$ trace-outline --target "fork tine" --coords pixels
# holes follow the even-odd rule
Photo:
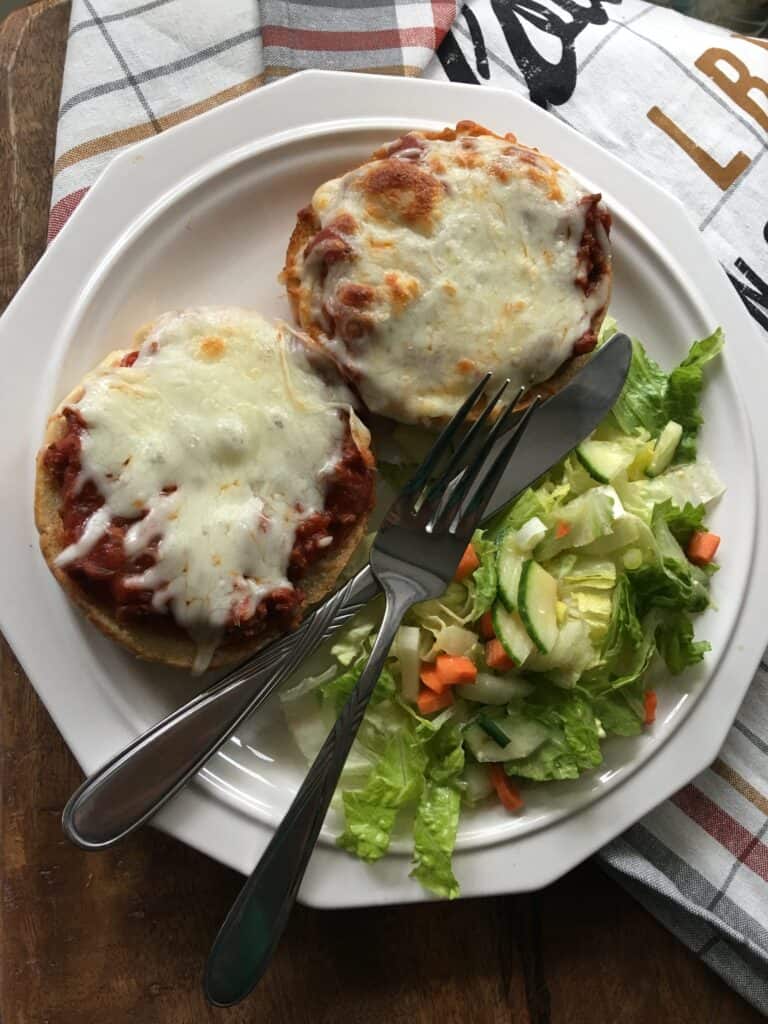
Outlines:
[[[403,490],[403,494],[419,493],[427,482],[431,474],[450,443],[463,425],[469,412],[474,407],[492,375],[489,371],[483,377],[440,433],[430,450]]]
[[[432,530],[444,527],[458,511],[474,483],[478,474],[498,437],[505,430],[518,402],[525,392],[525,387],[521,389],[498,419],[478,451],[466,467],[457,484],[450,492],[445,502],[441,505],[441,498],[446,492],[446,484],[453,482],[445,475],[441,475],[441,479],[433,489],[433,500],[429,508],[431,514],[427,529]]]
[[[441,471],[440,478],[435,481],[424,498],[423,505],[429,506],[441,494],[445,494],[445,480],[451,481],[466,458],[489,416],[498,403],[510,382],[508,378],[503,382],[470,429],[460,441],[447,466]]]
[[[542,397],[537,395],[522,415],[508,439],[486,473],[481,478],[475,491],[463,513],[460,505],[449,528],[451,532],[459,532],[470,537],[481,520],[488,501],[494,491],[532,416],[542,401]],[[483,465],[479,460],[473,466],[475,479]]]

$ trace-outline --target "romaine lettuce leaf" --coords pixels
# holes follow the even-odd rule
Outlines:
[[[458,825],[461,799],[458,789],[428,781],[419,803],[414,824],[414,866],[410,874],[427,889],[444,898],[453,899],[459,895],[459,885],[453,873],[451,863]]]
[[[534,517],[542,518],[547,511],[536,489],[529,487],[519,495],[509,509],[501,512],[491,520],[487,530],[488,536],[498,541],[502,534],[510,530],[517,530]]]
[[[704,366],[720,352],[723,346],[723,331],[719,327],[713,334],[704,339],[694,342],[688,354],[681,364],[667,375],[648,355],[640,342],[633,339],[633,355],[628,377],[620,395],[609,417],[627,434],[634,434],[640,427],[645,429],[656,438],[669,420],[674,420],[683,426],[684,432],[675,454],[675,462],[687,462],[695,459],[697,434],[702,421],[700,406]]]
[[[651,607],[663,607],[692,612],[701,612],[709,606],[708,578],[707,574],[689,562],[671,532],[662,512],[654,515],[653,532],[658,544],[658,560],[627,572],[636,598],[638,613],[641,619]]]
[[[606,734],[612,735],[629,736],[639,735],[643,731],[644,711],[642,700],[628,699],[632,694],[627,690],[623,689],[615,692],[610,692],[594,700],[593,706]]]
[[[465,758],[460,725],[451,719],[444,723],[428,741],[426,745],[428,757],[427,776],[436,783],[443,784],[456,780],[463,771]]]
[[[457,723],[448,720],[427,743],[428,762],[426,770],[427,781],[420,799],[414,823],[414,866],[411,874],[426,888],[440,896],[451,899],[458,895],[459,887],[452,870],[451,863],[458,825],[460,809],[460,790],[458,782],[464,768],[465,759],[461,731]]]
[[[699,428],[703,420],[700,410],[700,401],[703,384],[703,367],[722,350],[724,339],[722,329],[718,328],[709,337],[695,342],[684,361],[669,375],[665,397],[665,408],[668,420],[674,420],[683,426],[683,434],[675,453],[675,462],[684,462],[693,461],[696,457],[696,441]]]
[[[398,811],[404,806],[418,799],[423,789],[425,769],[428,761],[425,745],[415,734],[414,730],[403,728],[391,736],[382,755],[372,769],[365,787],[360,790],[348,790],[343,793],[343,804],[345,816],[345,830],[337,841],[339,846],[367,861],[377,860],[387,852]]]
[[[366,609],[364,613],[355,617],[351,625],[345,628],[331,646],[330,653],[342,666],[349,667],[360,657],[361,651],[365,649],[365,643],[372,634],[378,623],[378,616],[376,622]]]
[[[367,654],[360,658],[346,671],[341,673],[331,680],[320,685],[318,691],[323,702],[328,702],[338,716],[357,682],[367,661]],[[394,678],[391,672],[385,667],[382,671],[377,682],[371,698],[371,705],[374,706],[378,703],[394,696],[396,687]]]
[[[693,506],[706,505],[718,498],[724,491],[724,487],[710,462],[703,457],[693,463],[675,467],[652,479],[640,479],[626,483],[617,482],[616,489],[626,509],[650,521],[653,507],[669,500],[680,509],[689,503]]]
[[[611,415],[623,432],[629,436],[642,427],[654,437],[657,436],[669,418],[665,410],[665,396],[668,376],[655,361],[648,355],[640,342],[633,338],[632,343],[632,360],[626,381],[619,397],[613,407]]]
[[[504,763],[508,775],[519,776],[535,780],[563,779],[576,778],[584,771],[598,766],[602,761],[599,739],[599,726],[590,702],[580,693],[562,691],[551,685],[540,683],[534,696],[522,703],[519,713],[549,727],[551,737],[528,757]]]
[[[705,641],[694,641],[694,633],[692,621],[685,613],[678,611],[661,613],[655,635],[658,650],[670,672],[674,675],[681,673],[684,669],[703,660],[704,656],[712,647]]]
[[[525,663],[525,672],[543,673],[547,679],[562,687],[572,687],[584,673],[600,661],[598,648],[591,641],[588,622],[570,616],[560,629],[553,648],[547,655],[536,650],[531,653]]]
[[[618,332],[618,324],[615,318],[608,313],[604,318],[598,333],[597,347],[601,346],[615,334]]]
[[[668,498],[666,501],[656,506],[655,514],[663,517],[672,534],[680,545],[685,549],[694,531],[705,529],[704,522],[706,511],[704,505],[694,505],[687,501],[682,509],[678,507]]]
[[[643,639],[643,630],[637,616],[634,595],[627,574],[622,574],[617,581],[613,596],[612,615],[601,653],[609,671],[613,669],[619,664],[627,649],[637,648]]]
[[[281,706],[295,743],[306,760],[310,765],[319,752],[329,733],[336,717],[335,713],[330,707],[322,705],[318,698],[317,694],[309,692],[286,701]],[[377,754],[365,746],[358,737],[353,744],[344,766],[339,786],[360,785],[367,777]]]
[[[494,542],[486,537],[483,530],[477,530],[474,535],[471,542],[480,561],[479,565],[467,582],[471,606],[469,614],[469,621],[474,621],[480,618],[493,604],[496,597],[498,582],[496,563],[496,546]]]

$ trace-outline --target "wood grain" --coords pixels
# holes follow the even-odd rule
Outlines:
[[[62,806],[82,776],[5,642],[0,647],[0,836],[3,882],[0,906],[0,1020],[8,1024],[184,1024],[222,1020],[287,1024],[430,1024],[503,1024],[602,1024],[621,1020],[622,1024],[755,1024],[758,1015],[591,863],[538,894],[437,905],[337,912],[296,909],[283,943],[263,984],[243,1006],[224,1013],[205,1006],[199,984],[203,962],[216,929],[240,886],[240,877],[168,838],[146,829],[112,853],[86,854],[64,842],[59,823]],[[34,265],[44,246],[56,114],[68,20],[68,4],[52,0],[11,15],[0,27],[0,212],[0,301],[5,304]]]

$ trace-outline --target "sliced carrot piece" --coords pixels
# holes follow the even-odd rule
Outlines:
[[[463,656],[453,656],[446,654],[437,655],[436,664],[438,673],[443,686],[464,685],[475,683],[477,676],[477,667],[469,657]]]
[[[497,671],[509,671],[515,667],[515,663],[509,656],[500,641],[496,637],[486,643],[485,650],[485,658],[489,667]]]
[[[490,777],[499,800],[508,811],[517,812],[524,806],[524,801],[519,791],[504,770],[502,764],[491,764],[490,769]]]
[[[647,690],[644,695],[644,724],[649,725],[653,723],[656,717],[657,703],[657,693],[653,690]]]
[[[495,629],[493,624],[493,620],[491,612],[487,610],[479,620],[479,632],[482,639],[487,640],[493,639],[495,636]]]
[[[705,565],[710,563],[714,558],[721,540],[719,536],[711,532],[699,531],[695,531],[689,542],[687,550],[687,555],[690,561],[698,565]]]
[[[555,527],[555,539],[561,539],[567,536],[571,531],[571,525],[564,521],[558,521]]]
[[[459,582],[471,575],[480,566],[480,561],[471,542],[467,546],[460,561],[455,574],[454,579]]]
[[[426,662],[422,662],[420,673],[421,682],[427,687],[435,693],[441,694],[445,688],[436,663]]]
[[[422,715],[426,715],[434,713],[443,709],[451,705],[454,700],[452,691],[448,689],[441,693],[436,693],[427,688],[423,688],[420,693],[417,699],[418,708]]]

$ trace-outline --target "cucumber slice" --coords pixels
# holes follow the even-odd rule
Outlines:
[[[495,633],[510,658],[514,661],[516,666],[522,666],[535,647],[529,636],[519,614],[515,612],[509,612],[500,601],[497,601],[492,610],[492,617]]]
[[[473,806],[483,800],[493,792],[493,785],[490,774],[487,768],[479,764],[473,763],[467,763],[464,768],[462,779],[464,783],[463,797],[466,803]]]
[[[511,715],[492,719],[485,715],[486,725],[490,722],[499,733],[499,740],[503,735],[509,739],[504,747],[495,739],[491,738],[481,726],[475,722],[468,726],[464,732],[464,738],[468,748],[479,764],[515,760],[529,755],[550,737],[550,730],[540,723],[517,716]]]
[[[673,458],[683,434],[683,427],[678,423],[671,420],[664,427],[655,445],[653,457],[646,471],[647,477],[656,477],[668,468]]]
[[[492,718],[481,714],[476,719],[477,724],[499,747],[504,748],[509,742],[509,737]]]
[[[588,440],[576,447],[575,452],[578,459],[593,479],[603,484],[608,484],[629,466],[634,460],[634,452],[626,447],[617,443],[608,441],[596,441]]]
[[[504,705],[515,699],[527,696],[534,690],[533,685],[519,676],[508,674],[503,676],[492,673],[479,671],[475,683],[468,685],[460,685],[455,688],[457,696],[475,702],[492,705]]]
[[[497,558],[497,568],[499,595],[506,609],[511,612],[516,609],[518,588],[524,557],[514,539],[514,535],[508,535],[503,540]]]
[[[557,612],[558,593],[556,580],[536,562],[529,560],[524,563],[521,574],[518,595],[520,616],[531,639],[540,652],[547,654],[554,646],[558,635]]]

